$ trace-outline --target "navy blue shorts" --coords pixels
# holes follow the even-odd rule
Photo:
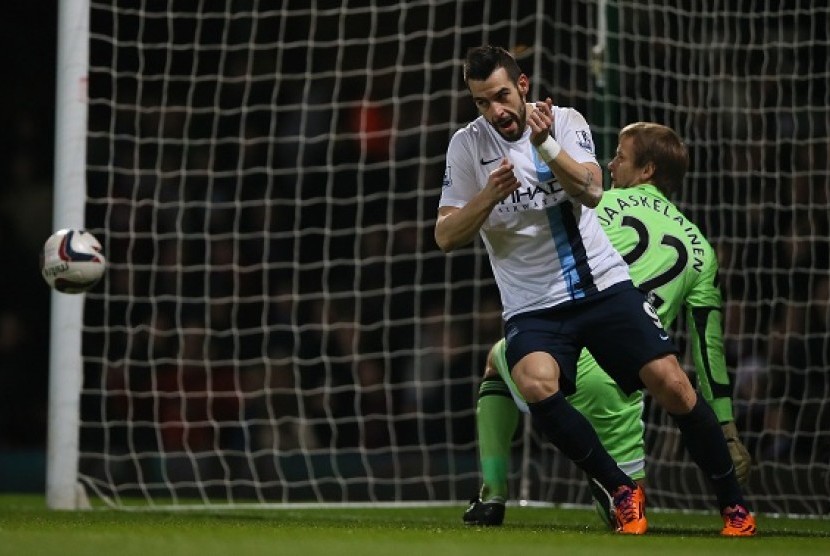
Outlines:
[[[506,350],[507,363],[511,369],[524,355],[539,351],[548,353],[555,358],[560,368],[560,388],[567,396],[575,391],[577,362],[582,348],[587,348],[601,366],[615,381],[625,393],[629,394],[644,387],[639,377],[639,371],[646,363],[667,354],[677,354],[677,349],[645,295],[629,281],[615,285],[594,296],[553,308],[516,315],[505,323]]]

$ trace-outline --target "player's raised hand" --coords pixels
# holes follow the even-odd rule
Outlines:
[[[490,193],[497,202],[504,199],[519,187],[520,183],[514,173],[514,166],[507,158],[503,158],[497,168],[490,172],[486,186],[484,191]]]
[[[545,101],[538,101],[534,103],[527,103],[527,122],[531,129],[531,142],[535,145],[540,145],[549,136],[554,124],[554,117],[551,109],[553,104],[552,100],[549,96]]]

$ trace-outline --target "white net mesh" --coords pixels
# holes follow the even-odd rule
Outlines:
[[[467,499],[479,486],[473,413],[484,356],[500,332],[498,300],[486,256],[478,243],[445,257],[431,238],[446,149],[450,134],[476,115],[462,82],[460,61],[469,47],[488,42],[513,47],[538,93],[586,114],[606,162],[622,123],[656,120],[675,127],[691,146],[693,168],[679,201],[721,252],[731,362],[737,374],[739,427],[759,464],[749,492],[758,509],[816,514],[827,511],[830,433],[828,334],[828,9],[805,2],[704,2],[692,12],[668,2],[610,2],[605,69],[598,83],[589,56],[599,28],[596,2],[413,1],[179,1],[165,2],[92,2],[87,224],[103,243],[111,266],[103,284],[88,296],[85,318],[80,474],[86,486],[118,505],[135,497],[151,505],[386,501]],[[709,508],[707,491],[663,415],[649,410],[649,506]],[[568,462],[534,439],[526,466],[517,445],[513,493],[547,502],[588,502],[584,481]]]

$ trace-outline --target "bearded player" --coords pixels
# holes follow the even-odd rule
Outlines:
[[[638,122],[621,129],[615,158],[609,164],[614,188],[604,194],[596,210],[600,223],[614,246],[628,263],[632,280],[640,289],[649,292],[651,303],[664,326],[669,328],[684,305],[699,389],[721,422],[739,482],[746,483],[751,463],[750,456],[738,437],[732,413],[731,388],[723,352],[721,303],[716,255],[703,234],[669,200],[673,190],[681,184],[688,165],[688,156],[681,140],[673,130],[658,124]],[[477,425],[483,485],[464,515],[465,524],[500,525],[504,520],[511,442],[521,412],[528,412],[526,403],[513,382],[505,356],[505,342],[503,338],[493,346],[489,354],[477,406]],[[644,488],[645,482],[644,425],[642,421],[643,397],[641,390],[627,396],[602,369],[587,350],[582,350],[578,363],[576,391],[568,397],[572,405],[586,416],[597,432],[604,446],[622,470]],[[600,515],[609,526],[614,526],[612,498],[594,481],[588,481]],[[737,533],[730,526],[726,518],[724,534]],[[744,530],[744,520],[737,516],[737,529]]]

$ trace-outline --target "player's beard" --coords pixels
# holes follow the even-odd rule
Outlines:
[[[507,118],[495,121],[489,121],[490,125],[507,141],[514,142],[518,140],[523,136],[526,126],[526,107],[523,101],[517,114],[511,113],[509,115],[509,124],[516,124],[508,127],[512,131],[506,131],[503,126],[508,122]]]

